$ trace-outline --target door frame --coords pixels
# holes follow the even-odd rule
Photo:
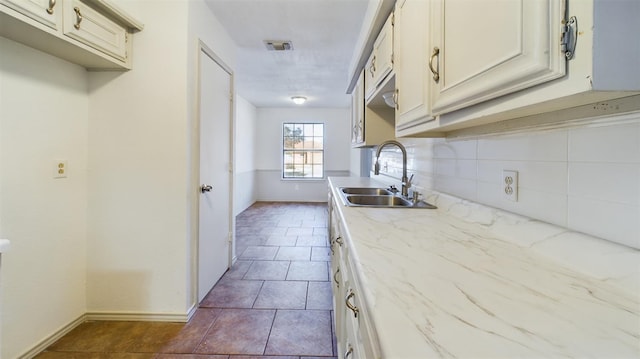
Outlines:
[[[190,298],[189,319],[198,307],[199,265],[199,208],[201,196],[200,189],[200,128],[201,116],[200,112],[201,80],[201,54],[208,56],[230,76],[229,127],[229,175],[230,193],[228,206],[229,212],[230,243],[228,257],[229,267],[234,263],[235,231],[234,216],[233,212],[235,175],[233,170],[235,155],[234,139],[235,127],[235,105],[234,72],[202,39],[198,39],[195,57],[195,81],[193,111],[194,115],[191,134],[191,180],[188,187],[190,202],[190,217],[191,236],[190,253],[191,265]]]

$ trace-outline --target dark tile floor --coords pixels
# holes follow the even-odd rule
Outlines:
[[[249,359],[267,358],[274,359],[298,359],[335,358],[336,352],[332,321],[332,298],[329,277],[329,252],[326,227],[327,219],[326,203],[275,203],[258,202],[236,218],[236,245],[237,261],[205,298],[189,323],[139,322],[85,322],[35,357],[39,359]]]

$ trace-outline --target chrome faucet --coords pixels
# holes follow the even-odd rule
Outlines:
[[[401,193],[403,197],[408,197],[408,190],[411,186],[411,180],[407,176],[407,155],[405,147],[399,142],[395,140],[387,140],[378,145],[376,152],[376,161],[374,167],[374,174],[379,176],[380,167],[379,162],[379,158],[381,151],[385,146],[390,145],[396,145],[401,150],[403,158],[403,162],[402,185]],[[413,175],[410,177],[413,178]]]

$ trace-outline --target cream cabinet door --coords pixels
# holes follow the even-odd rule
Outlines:
[[[64,13],[64,34],[87,45],[103,52],[120,60],[125,61],[127,56],[127,30],[122,26],[110,20],[79,0],[65,0]]]
[[[488,0],[480,1],[458,0],[438,0],[433,3],[431,29],[433,36],[430,52],[431,82],[434,86],[432,110],[436,114],[445,113],[534,86],[564,76],[566,64],[561,46],[561,33],[564,15],[564,0]]]
[[[375,81],[375,70],[376,72],[375,61],[376,61],[375,52],[372,52],[369,57],[366,63],[364,70],[364,87],[365,99],[367,99],[375,92],[377,85]]]
[[[391,14],[378,35],[373,45],[373,54],[374,76],[373,80],[376,86],[393,70],[393,39],[394,35],[393,26],[394,21],[393,18],[393,14]]]
[[[429,39],[428,35],[429,27],[429,2],[421,0],[397,0],[395,9],[394,38],[394,67],[396,86],[396,106],[395,119],[396,129],[401,130],[407,129],[432,120],[429,102],[429,78],[428,59]]]
[[[22,14],[47,26],[57,31],[61,23],[62,15],[61,5],[57,2],[63,0],[0,0],[0,4],[3,4]]]
[[[360,75],[352,94],[352,131],[351,142],[355,145],[360,144],[364,142],[364,110],[365,105],[364,100],[364,76],[365,70]]]

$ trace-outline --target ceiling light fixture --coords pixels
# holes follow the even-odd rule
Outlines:
[[[302,96],[294,96],[290,98],[295,104],[300,105],[304,104],[306,102],[307,98]]]

